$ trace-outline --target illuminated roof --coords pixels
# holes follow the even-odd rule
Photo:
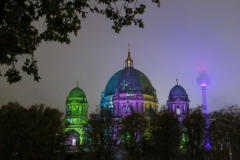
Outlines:
[[[75,97],[85,97],[85,94],[83,90],[77,86],[78,87],[73,88],[69,94],[69,98],[72,97],[70,98]]]
[[[187,96],[187,94],[184,88],[181,86],[177,84],[177,85],[174,86],[170,91],[169,96]]]
[[[114,95],[114,94],[117,90],[118,93],[132,93],[141,92],[142,94],[146,94],[154,96],[156,96],[156,91],[153,87],[150,81],[146,75],[140,71],[136,69],[133,68],[133,61],[131,57],[130,52],[128,52],[128,56],[126,60],[125,61],[125,68],[115,73],[109,80],[105,88],[104,94],[105,96]]]

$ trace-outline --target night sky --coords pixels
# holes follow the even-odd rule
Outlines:
[[[37,49],[35,57],[38,61],[39,73],[42,79],[39,83],[33,81],[33,77],[30,77],[25,74],[21,83],[17,83],[11,85],[6,82],[6,78],[0,77],[0,105],[6,104],[9,101],[17,101],[27,107],[34,104],[44,103],[46,105],[58,108],[64,112],[66,98],[71,90],[76,86],[76,81],[79,80],[79,86],[85,91],[89,104],[89,113],[93,112],[100,101],[101,94],[111,76],[118,71],[124,68],[124,62],[127,57],[128,43],[131,43],[131,55],[134,62],[134,67],[144,73],[150,80],[153,86],[157,91],[157,95],[160,106],[166,104],[170,90],[176,83],[176,78],[179,78],[179,84],[185,88],[190,100],[190,107],[195,107],[201,104],[201,90],[196,81],[200,67],[206,67],[207,72],[211,80],[211,84],[208,87],[208,106],[210,111],[234,104],[240,104],[240,4],[240,0],[161,0],[161,7],[146,1],[147,8],[145,13],[142,17],[145,24],[144,30],[133,26],[125,28],[119,34],[115,33],[111,28],[112,23],[103,16],[95,14],[89,14],[87,19],[82,21],[82,28],[76,37],[72,34],[71,39],[72,43],[69,45],[53,43],[42,43]],[[42,23],[38,23],[40,28]]]

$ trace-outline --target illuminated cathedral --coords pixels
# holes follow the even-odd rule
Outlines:
[[[108,109],[112,111],[113,116],[118,117],[123,117],[129,115],[134,112],[140,113],[148,117],[156,113],[159,105],[155,89],[149,79],[145,74],[138,70],[134,68],[132,59],[130,53],[129,49],[127,58],[125,61],[125,68],[115,73],[109,80],[106,86],[104,91],[102,91],[101,101],[100,103],[101,109]]]
[[[127,59],[125,61],[125,67],[117,72],[111,77],[107,83],[104,91],[102,91],[100,105],[101,109],[107,109],[111,111],[114,118],[122,118],[134,112],[137,112],[144,115],[147,118],[149,118],[158,112],[159,103],[157,98],[156,91],[148,77],[140,71],[134,68],[133,61],[130,53],[130,49],[129,47]],[[66,132],[71,132],[67,143],[71,146],[75,146],[82,143],[84,139],[84,125],[87,121],[88,111],[88,102],[85,94],[83,90],[79,88],[77,82],[77,87],[73,88],[69,94],[66,100],[66,111],[65,122],[68,122],[70,125],[66,128]],[[184,117],[189,113],[189,101],[187,93],[184,88],[177,83],[174,87],[170,90],[169,95],[167,102],[168,110],[175,113],[178,117],[180,123]]]

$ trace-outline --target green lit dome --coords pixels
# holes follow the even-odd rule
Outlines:
[[[77,87],[73,89],[72,89],[70,93],[69,94],[69,98],[72,97],[85,97],[85,93],[84,92],[81,88]]]
[[[104,93],[105,96],[113,95],[116,91],[120,93],[125,93],[132,92],[130,93],[140,92],[143,94],[147,94],[149,95],[156,96],[156,91],[152,85],[150,81],[146,75],[140,71],[131,67],[127,67],[115,73],[109,80],[105,88]]]

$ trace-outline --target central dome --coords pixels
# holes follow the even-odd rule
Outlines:
[[[130,47],[129,49],[128,56],[126,60],[125,61],[125,68],[115,73],[110,79],[107,84],[105,88],[104,96],[114,95],[116,93],[128,93],[132,94],[137,93],[147,94],[152,96],[156,96],[156,91],[153,87],[150,81],[146,75],[140,71],[136,69],[133,68],[133,61],[130,54]]]
[[[105,88],[105,92],[104,95],[107,96],[112,95],[116,92],[121,93],[128,93],[126,92],[132,93],[141,92],[142,94],[146,94],[154,96],[156,95],[156,92],[147,76],[145,74],[138,70],[133,68],[134,67],[125,67],[125,68],[115,73],[109,80]]]
[[[158,105],[158,101],[156,91],[152,85],[149,79],[145,74],[138,70],[133,67],[133,61],[130,54],[130,47],[128,51],[128,56],[125,62],[125,68],[113,74],[107,83],[104,91],[102,91],[101,99],[100,103],[101,109],[106,109],[110,110],[115,117],[124,117],[133,113],[133,112],[137,112],[147,117],[153,116],[157,111]]]

